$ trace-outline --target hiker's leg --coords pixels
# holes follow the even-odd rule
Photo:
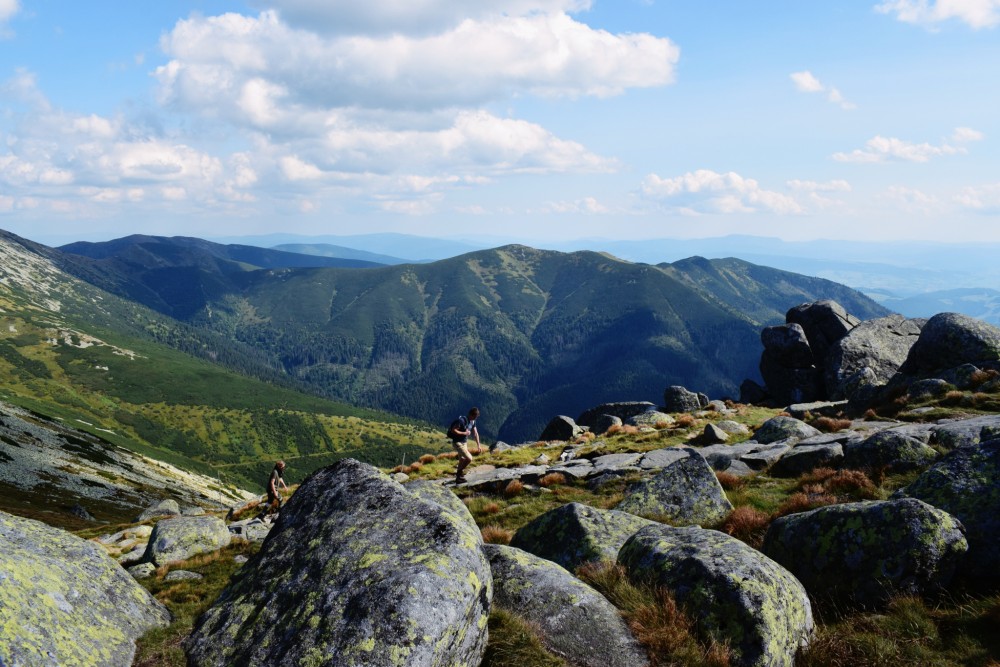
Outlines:
[[[457,477],[461,477],[463,470],[473,461],[472,457],[465,444],[456,444],[455,448],[459,455],[458,462],[458,466],[456,474]]]

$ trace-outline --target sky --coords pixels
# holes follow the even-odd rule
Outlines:
[[[836,2],[705,0],[178,0],[163,2],[48,0],[0,0],[0,228],[49,244],[108,239],[134,233],[212,237],[288,233],[318,235],[394,232],[454,238],[504,238],[528,243],[579,238],[699,238],[745,233],[794,240],[826,239],[1000,242],[1000,0],[840,0]]]

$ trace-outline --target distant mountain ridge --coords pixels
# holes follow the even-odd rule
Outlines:
[[[66,264],[84,279],[184,320],[188,325],[250,347],[311,391],[326,397],[438,422],[449,420],[475,403],[484,406],[483,431],[509,439],[533,439],[556,410],[584,409],[603,402],[636,398],[658,401],[666,385],[683,384],[718,396],[735,394],[743,377],[757,377],[760,327],[781,322],[788,307],[823,298],[833,298],[862,318],[889,312],[863,295],[831,282],[770,269],[734,259],[710,260],[695,258],[656,266],[632,263],[596,252],[564,253],[512,246],[480,251],[436,262],[354,270],[330,268],[257,269],[224,275],[213,261],[200,265],[181,252],[175,256],[196,289],[181,289],[167,261],[151,272],[147,264],[124,260],[135,246],[123,244],[122,257],[111,256],[82,265],[77,261]]]

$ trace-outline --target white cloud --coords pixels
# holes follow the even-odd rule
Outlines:
[[[0,40],[9,34],[7,24],[11,18],[17,14],[20,10],[19,0],[0,0]]]
[[[899,208],[909,213],[929,215],[942,211],[942,202],[936,197],[920,190],[901,186],[892,186],[885,192],[885,197],[892,202]]]
[[[832,155],[833,159],[843,162],[872,163],[891,161],[927,162],[932,158],[969,152],[964,146],[958,146],[945,142],[937,146],[925,142],[920,144],[909,142],[896,138],[889,138],[878,135],[867,142],[864,149],[856,149],[849,153],[839,152]],[[955,143],[966,143],[981,140],[984,136],[981,132],[967,128],[957,128],[950,140]]]
[[[963,188],[954,198],[955,202],[964,208],[979,212],[995,214],[1000,212],[1000,183]]]
[[[589,9],[591,0],[477,0],[473,3],[466,0],[411,0],[407,2],[396,0],[367,0],[363,3],[345,0],[262,0],[255,3],[258,7],[275,8],[290,25],[325,32],[383,34],[397,33],[406,34],[426,34],[449,29],[467,19],[480,20],[506,16],[524,16],[540,13],[574,12]]]
[[[786,182],[786,185],[790,188],[797,191],[816,192],[849,192],[853,189],[850,183],[844,180],[833,180],[821,183],[816,181],[794,179]]]
[[[590,197],[586,197],[582,199],[573,201],[559,201],[547,202],[542,208],[542,212],[548,213],[567,214],[575,214],[592,215],[608,213],[610,209],[599,202],[596,198]]]
[[[876,11],[886,14],[895,14],[897,19],[904,22],[932,27],[942,22],[954,19],[965,23],[974,29],[991,28],[1000,23],[1000,0],[891,0],[875,6]]]
[[[674,178],[662,178],[655,174],[648,175],[641,185],[641,192],[646,198],[670,204],[675,208],[699,213],[748,213],[761,211],[779,214],[795,214],[804,212],[802,206],[792,197],[776,192],[761,189],[757,181],[732,172],[722,174],[709,170],[699,170]]]
[[[856,109],[856,105],[846,100],[838,89],[834,87],[825,85],[818,80],[810,71],[793,72],[790,76],[798,91],[808,93],[826,93],[828,101],[840,107],[845,110],[851,110]]]

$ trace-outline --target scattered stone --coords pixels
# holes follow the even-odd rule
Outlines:
[[[170,499],[165,499],[151,506],[145,510],[135,518],[135,522],[141,522],[153,518],[164,516],[180,515],[180,509],[176,500]]]
[[[842,444],[827,444],[825,445],[799,445],[794,447],[771,466],[769,474],[779,477],[796,477],[810,471],[819,466],[832,467],[837,467],[844,457]]]
[[[541,454],[532,461],[532,465],[545,466],[549,464],[550,460],[548,456],[544,454]]]
[[[247,563],[249,559],[247,556],[241,554],[234,556],[233,562],[240,565]]]
[[[698,410],[702,407],[698,394],[690,391],[682,386],[674,385],[667,388],[664,393],[664,397],[663,412],[676,413],[690,412]]]
[[[170,582],[188,580],[200,580],[204,578],[202,574],[184,570],[172,570],[165,575],[163,581]]]
[[[95,517],[84,507],[80,504],[76,503],[69,509],[69,513],[83,520],[91,522],[96,522]]]
[[[930,427],[931,441],[947,449],[954,449],[961,447],[991,440],[1000,435],[1000,415],[987,415],[968,419],[940,423]]]
[[[133,549],[118,556],[116,560],[123,567],[128,565],[138,563],[146,559],[147,543],[138,543]]]
[[[916,381],[910,384],[907,390],[907,399],[910,401],[917,401],[944,395],[950,389],[950,385],[942,379],[936,378],[931,378]]]
[[[607,432],[614,427],[621,427],[623,422],[621,418],[613,415],[600,415],[594,419],[591,428],[592,432],[596,435],[601,435]]]
[[[200,617],[185,645],[190,665],[422,665],[433,667],[480,664],[485,647],[492,592],[492,578],[478,532],[436,503],[421,500],[371,466],[347,458],[312,474],[286,503],[278,524],[255,558],[242,567],[212,607]]]
[[[750,434],[750,430],[745,424],[731,420],[721,420],[714,425],[729,435],[740,436]]]
[[[729,439],[729,434],[715,424],[709,422],[705,427],[699,439],[701,443],[709,445],[714,444],[721,444],[727,442]]]
[[[656,407],[653,403],[644,401],[608,403],[590,409],[579,415],[576,421],[577,425],[590,427],[592,431],[598,432],[597,423],[602,417],[609,416],[618,418],[620,423],[642,413],[652,410]]]
[[[228,530],[234,536],[252,542],[263,542],[269,533],[273,524],[265,522],[260,518],[254,518],[228,524]]]
[[[939,374],[940,378],[960,389],[970,389],[974,387],[976,377],[981,371],[975,364],[966,363]]]
[[[626,488],[624,500],[616,506],[617,510],[676,524],[690,525],[695,524],[702,525],[715,523],[723,519],[733,508],[712,469],[701,455],[693,449],[687,449],[684,457],[670,464],[653,476],[630,485]]]
[[[484,549],[492,569],[494,584],[494,604],[522,617],[538,629],[543,644],[552,652],[564,658],[571,664],[583,667],[640,667],[649,664],[644,650],[630,633],[618,610],[599,593],[579,580],[558,564],[513,547],[485,544]]]
[[[548,469],[548,473],[559,473],[572,478],[579,480],[585,479],[591,475],[593,471],[593,465],[589,460],[583,459],[578,460],[573,460],[553,466]]]
[[[766,421],[754,434],[753,439],[762,444],[766,444],[793,439],[799,440],[819,435],[820,431],[797,419],[786,416],[776,416]]]
[[[594,476],[603,474],[609,471],[636,467],[645,455],[637,453],[622,453],[620,454],[608,454],[596,457],[592,461],[594,468],[592,475]]]
[[[842,413],[848,407],[848,401],[844,400],[840,401],[815,401],[808,403],[799,403],[787,406],[784,410],[793,417],[800,420],[805,419],[806,415],[810,415],[814,417],[821,416],[826,416],[833,417]]]
[[[622,547],[618,559],[633,580],[653,583],[670,591],[683,609],[698,621],[698,628],[707,636],[729,645],[734,654],[736,666],[793,666],[797,649],[806,645],[812,635],[814,626],[810,602],[804,588],[787,570],[737,539],[716,531],[692,527],[681,529],[654,523],[637,532]]]
[[[557,563],[571,571],[588,561],[615,560],[621,547],[629,537],[641,528],[654,522],[627,513],[611,510],[602,510],[577,503],[569,503],[541,515],[518,530],[511,541],[510,546],[524,550]]]
[[[968,547],[959,522],[949,514],[918,500],[904,500],[859,502],[829,506],[776,519],[767,532],[762,549],[764,553],[790,570],[813,596],[841,605],[871,606],[884,604],[894,595],[922,595],[942,591],[951,580]]]
[[[148,563],[141,563],[127,568],[128,573],[135,579],[142,579],[150,577],[156,572],[156,565],[146,562]]]
[[[734,411],[728,407],[724,401],[715,399],[717,400],[710,400],[706,406],[705,406],[707,410],[721,414],[730,414]]]
[[[223,520],[212,516],[201,517],[179,517],[160,520],[153,529],[143,559],[159,566],[169,562],[185,560],[199,554],[216,551],[230,544],[232,536]]]
[[[917,478],[912,484],[894,494],[893,498],[902,497],[917,498],[956,517],[964,526],[969,548],[963,571],[979,586],[986,584],[996,586],[1000,581],[1000,481],[1000,439],[993,439],[982,443],[960,447],[948,453]]]
[[[738,461],[755,471],[762,471],[768,469],[776,462],[790,452],[792,448],[788,445],[780,442],[757,448],[739,457]]]
[[[39,522],[0,512],[0,665],[132,665],[136,639],[154,628],[168,626],[170,612],[111,559],[101,546]]]
[[[625,420],[626,424],[641,428],[650,427],[659,427],[663,426],[670,427],[674,426],[675,422],[673,416],[664,412],[656,410],[651,410],[635,415]]]
[[[644,470],[656,470],[664,468],[688,456],[688,448],[684,447],[670,447],[656,450],[645,453],[638,462],[638,467]]]
[[[564,441],[573,439],[583,433],[583,429],[570,417],[564,415],[560,415],[553,418],[545,428],[539,438],[540,441]]]

